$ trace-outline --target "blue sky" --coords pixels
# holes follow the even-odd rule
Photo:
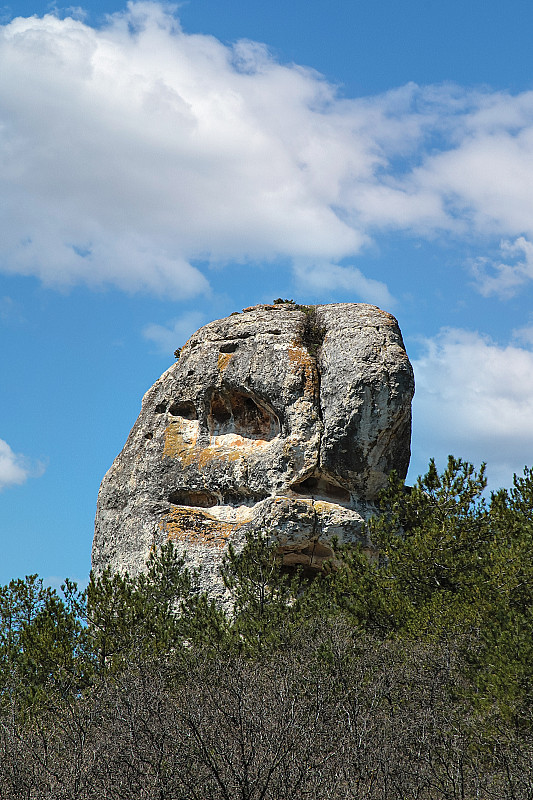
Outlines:
[[[70,10],[28,0],[0,8],[0,334],[1,338],[0,447],[0,582],[35,571],[53,584],[67,576],[85,582],[88,572],[98,483],[123,444],[139,410],[142,394],[173,361],[173,352],[200,324],[281,295],[302,302],[364,301],[379,305],[397,315],[416,374],[411,479],[424,470],[431,455],[442,465],[449,452],[475,462],[487,461],[491,488],[511,485],[513,473],[533,463],[533,75],[531,53],[533,6],[530,2],[353,2],[192,0],[181,5],[94,3]]]

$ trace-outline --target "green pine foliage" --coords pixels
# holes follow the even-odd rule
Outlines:
[[[450,457],[446,470],[440,476],[432,460],[427,474],[408,490],[393,473],[380,499],[382,514],[370,521],[370,536],[379,553],[379,560],[373,563],[347,547],[345,560],[352,575],[353,592],[350,585],[345,590],[353,607],[353,613],[364,627],[370,627],[384,635],[394,633],[410,636],[438,638],[442,635],[455,635],[475,627],[488,612],[494,580],[493,561],[496,555],[490,515],[482,495],[486,484],[483,466],[477,473],[471,465]]]
[[[61,696],[76,692],[83,679],[83,671],[80,667],[80,653],[83,648],[83,622],[78,610],[80,595],[75,584],[67,582],[63,599],[54,590],[43,585],[43,581],[34,574],[22,579],[13,580],[6,586],[0,588],[0,708],[7,709],[16,714],[23,714],[29,709],[39,707],[50,694]]]
[[[67,580],[59,593],[34,575],[0,586],[0,797],[125,797],[166,798],[338,797],[389,800],[530,799],[533,774],[533,472],[527,467],[511,488],[486,497],[485,470],[451,456],[442,474],[431,460],[427,473],[409,488],[393,474],[380,498],[381,513],[368,523],[373,555],[358,546],[337,547],[335,561],[312,579],[301,569],[290,571],[282,565],[272,531],[249,532],[241,549],[229,548],[221,573],[233,605],[226,614],[205,596],[171,542],[151,554],[144,573],[136,576],[106,572],[92,576],[84,593]],[[98,754],[116,758],[110,771],[97,772]]]
[[[276,550],[276,544],[266,531],[247,532],[245,546],[238,553],[231,544],[221,570],[225,586],[231,593],[234,608],[228,632],[232,647],[241,653],[254,656],[286,645],[301,623],[308,605],[305,591],[306,583],[301,568],[291,573],[283,568],[282,561]]]
[[[132,577],[127,574],[112,574],[108,568],[99,576],[91,575],[86,594],[86,622],[87,660],[91,670],[97,673],[120,670],[133,661],[156,658],[175,652],[187,644],[204,642],[207,630],[213,643],[224,636],[226,623],[223,613],[197,589],[194,578],[184,566],[184,560],[177,557],[173,544],[169,542],[158,551],[150,554],[145,573]]]

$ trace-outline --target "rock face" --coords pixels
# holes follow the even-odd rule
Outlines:
[[[364,541],[364,520],[392,468],[405,477],[410,457],[411,409],[414,381],[397,322],[391,315],[367,304],[336,304],[312,306],[284,305],[257,306],[202,327],[185,344],[178,359],[143,397],[142,409],[124,447],[105,476],[99,492],[93,548],[93,567],[97,572],[106,567],[135,574],[143,568],[151,548],[170,538],[199,571],[201,584],[214,597],[224,600],[224,589],[217,569],[229,542],[241,545],[247,528],[268,530],[274,535],[286,563],[318,568],[332,554],[331,537],[344,541]]]

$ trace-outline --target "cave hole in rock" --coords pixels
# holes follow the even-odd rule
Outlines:
[[[322,569],[325,561],[333,560],[335,556],[333,549],[329,544],[319,541],[310,541],[304,547],[296,548],[286,547],[288,548],[280,547],[277,552],[282,561],[282,566],[284,571],[290,574],[298,567],[303,567],[305,573],[308,569],[310,574],[316,574],[317,571]]]
[[[334,552],[331,546],[323,542],[317,541],[310,544],[308,548],[304,552],[309,554],[313,559],[317,559],[321,561],[328,559],[333,558]]]
[[[230,341],[223,344],[219,347],[219,353],[234,353],[237,349],[239,345],[239,341]]]
[[[211,399],[210,410],[208,417],[209,430],[211,435],[235,434],[245,438],[267,440],[273,439],[280,431],[279,421],[275,413],[261,399],[236,390],[229,390],[214,393]]]
[[[213,494],[207,491],[195,490],[176,490],[169,495],[169,502],[175,505],[181,505],[194,507],[209,508],[218,504],[218,498]]]
[[[226,491],[223,496],[222,504],[237,507],[248,506],[250,507],[265,499],[271,495],[266,492],[254,492],[248,489]]]
[[[186,419],[191,420],[197,419],[197,412],[194,403],[191,401],[174,401],[168,409],[170,414],[174,416],[179,416]]]
[[[343,488],[329,481],[322,477],[311,476],[300,482],[294,483],[290,487],[293,492],[307,496],[315,496],[326,497],[336,503],[346,503],[350,502],[350,493]]]

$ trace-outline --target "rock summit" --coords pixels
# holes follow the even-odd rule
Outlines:
[[[185,343],[177,360],[144,396],[141,412],[123,448],[105,476],[99,492],[93,548],[93,567],[98,573],[106,567],[135,574],[142,570],[151,549],[171,538],[198,572],[201,585],[213,597],[224,600],[224,587],[217,571],[229,542],[239,548],[247,529],[265,530],[274,537],[286,564],[300,564],[315,570],[332,555],[331,541],[365,541],[365,521],[391,469],[404,478],[410,459],[411,403],[414,390],[413,374],[395,317],[368,304],[301,305],[281,303],[255,306],[204,326]]]

